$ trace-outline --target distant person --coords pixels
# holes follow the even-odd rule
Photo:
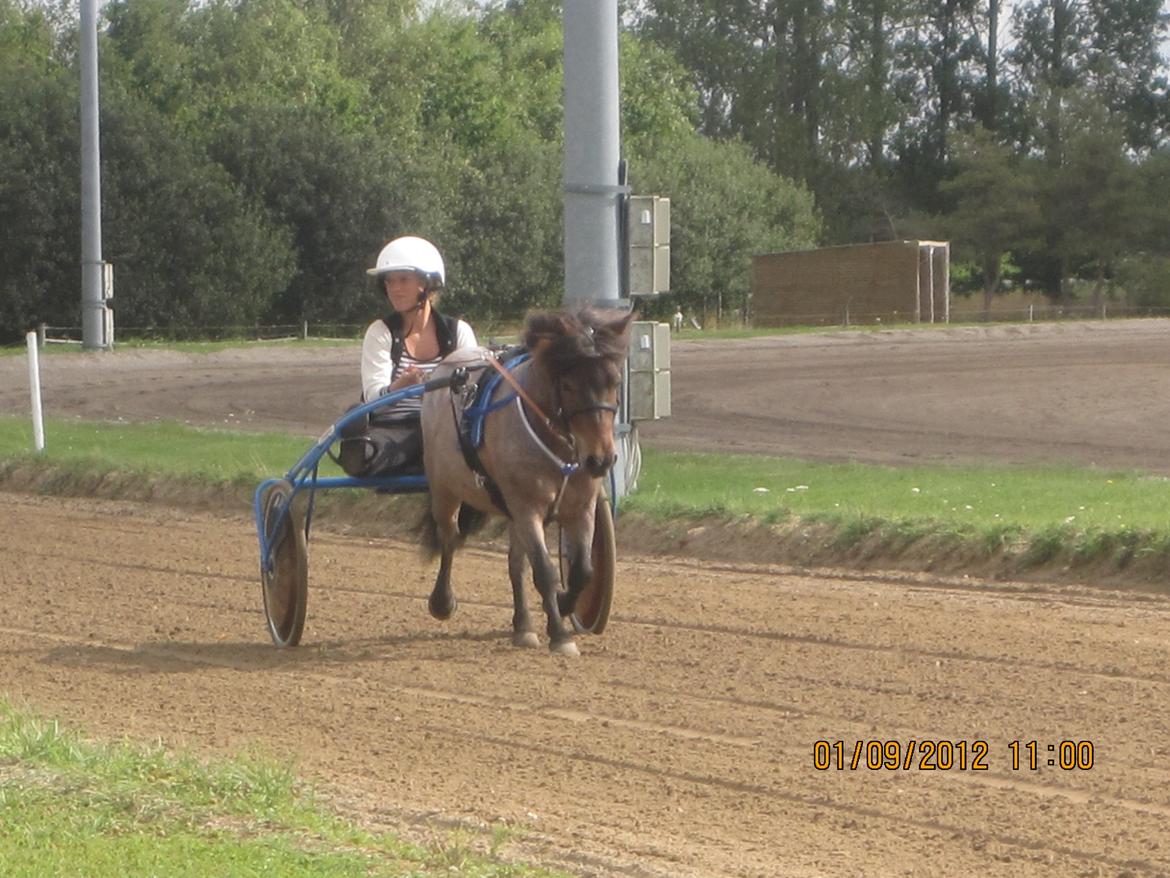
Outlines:
[[[476,337],[468,322],[443,314],[435,306],[435,300],[445,284],[445,265],[439,250],[430,242],[420,237],[406,236],[393,239],[382,248],[374,267],[367,270],[376,280],[391,309],[387,315],[371,323],[364,336],[361,357],[362,401],[368,402],[394,391],[424,382],[443,357],[458,349],[479,347]],[[421,396],[402,400],[374,413],[368,425],[355,425],[355,431],[347,430],[341,451],[341,465],[351,475],[366,476],[414,470],[422,466],[422,449],[420,428]]]
[[[677,307],[673,317],[672,325],[675,332],[679,332],[683,328],[684,322],[684,316],[681,307]]]

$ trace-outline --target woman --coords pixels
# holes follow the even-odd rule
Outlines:
[[[392,391],[424,381],[440,360],[455,349],[478,346],[475,334],[466,322],[442,314],[434,307],[433,298],[445,284],[445,269],[441,255],[434,245],[422,238],[407,236],[390,241],[379,254],[376,265],[366,273],[379,278],[392,311],[389,316],[373,322],[368,328],[363,342],[362,359],[363,400],[368,401]],[[394,406],[397,413],[421,410],[421,400],[413,397]]]
[[[377,278],[393,311],[368,327],[363,342],[361,362],[362,398],[365,402],[412,385],[424,382],[441,359],[457,349],[478,347],[476,336],[467,322],[442,314],[434,306],[434,299],[445,283],[445,266],[437,247],[423,238],[408,236],[392,240],[381,250],[375,266],[366,273]],[[421,467],[422,455],[419,422],[422,401],[420,396],[399,401],[372,415],[369,425],[355,426],[353,436],[348,428],[341,449],[341,464],[349,474],[362,477],[416,470]]]

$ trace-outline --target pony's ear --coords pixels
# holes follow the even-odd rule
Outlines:
[[[628,337],[632,323],[636,316],[634,311],[630,310],[610,319],[599,325],[598,328],[611,335],[615,343],[619,345],[624,345],[628,343]],[[609,318],[614,312],[609,312],[605,317]]]
[[[610,328],[616,335],[621,336],[626,334],[630,331],[630,327],[637,316],[634,310],[631,310],[610,324]]]

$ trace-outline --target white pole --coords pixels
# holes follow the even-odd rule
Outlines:
[[[79,51],[81,71],[80,110],[81,154],[81,255],[83,348],[109,350],[112,343],[105,330],[113,323],[103,292],[103,266],[101,240],[98,49],[97,40],[98,0],[80,0],[80,17]]]
[[[38,453],[42,452],[45,445],[39,367],[39,358],[37,342],[37,333],[33,331],[27,333],[26,339],[28,354],[31,400],[35,449]]]

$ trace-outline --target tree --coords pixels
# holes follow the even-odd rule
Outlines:
[[[813,247],[821,230],[811,194],[802,186],[777,175],[754,159],[744,144],[735,142],[718,143],[695,135],[666,143],[645,155],[634,154],[631,173],[637,191],[671,197],[671,300],[693,310],[714,308],[719,300],[726,309],[741,309],[749,305],[751,258],[755,254]]]
[[[1136,168],[1125,155],[1124,138],[1120,128],[1109,124],[1099,107],[1088,105],[1074,106],[1068,116],[1069,130],[1062,133],[1063,161],[1059,168],[1046,167],[1044,199],[1046,219],[1056,242],[1056,253],[1073,273],[1092,280],[1092,305],[1098,307],[1106,283],[1122,254],[1133,246],[1139,230],[1137,220],[1139,216]]]
[[[958,174],[942,184],[942,190],[954,198],[954,209],[945,219],[946,228],[958,254],[970,253],[982,276],[985,315],[989,316],[993,298],[1000,288],[1005,257],[1014,250],[1030,246],[1041,221],[1034,180],[1020,165],[1008,148],[996,142],[991,132],[979,127],[970,135],[958,138]]]
[[[14,342],[38,322],[72,326],[79,321],[80,294],[79,141],[77,117],[78,81],[55,56],[55,37],[51,21],[39,10],[24,11],[6,0],[0,0],[0,342]]]
[[[275,297],[287,286],[296,258],[287,233],[241,191],[227,173],[183,137],[169,121],[107,76],[104,83],[102,132],[103,240],[104,256],[116,265],[115,313],[121,326],[164,330],[177,335],[192,326],[251,326],[267,314]]]

